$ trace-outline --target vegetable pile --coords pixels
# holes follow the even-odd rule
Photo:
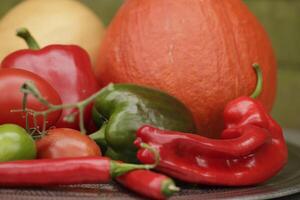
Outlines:
[[[146,85],[163,90],[174,96],[188,106],[194,116],[198,131],[202,135],[209,137],[219,138],[223,125],[222,111],[229,101],[240,96],[248,96],[254,90],[256,77],[250,66],[256,62],[260,64],[263,72],[264,86],[262,93],[258,98],[269,112],[275,99],[276,83],[276,61],[269,38],[263,28],[242,0],[151,0],[126,0],[112,21],[103,40],[96,67],[95,72],[102,87],[110,82],[119,83],[127,82]]]
[[[163,91],[147,86],[128,83],[111,83],[100,87],[88,54],[84,49],[76,45],[52,44],[42,48],[26,28],[17,29],[18,36],[24,39],[30,49],[23,49],[12,52],[2,60],[0,72],[0,107],[1,111],[0,120],[0,187],[26,187],[94,183],[109,183],[114,180],[130,190],[150,198],[164,199],[180,191],[174,181],[179,180],[187,183],[226,186],[243,186],[260,184],[277,174],[287,162],[287,149],[281,128],[268,113],[268,109],[261,100],[261,95],[266,96],[264,86],[267,75],[263,73],[266,67],[262,67],[253,60],[251,64],[243,66],[255,78],[246,87],[253,88],[251,95],[239,95],[226,101],[221,122],[215,120],[216,131],[222,125],[222,131],[214,133],[214,140],[198,133],[199,120],[193,113],[189,104],[185,104],[175,97]],[[201,102],[201,90],[194,102]],[[97,78],[107,81],[107,77],[103,74]],[[180,91],[181,95],[185,96],[185,91]],[[207,114],[207,118],[215,116]],[[152,79],[147,76],[145,80]]]

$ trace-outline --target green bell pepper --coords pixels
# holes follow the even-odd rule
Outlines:
[[[146,124],[153,125],[159,128],[164,129],[194,133],[196,129],[191,112],[179,101],[175,98],[161,91],[146,87],[130,84],[110,84],[101,90],[94,103],[93,114],[94,121],[101,126],[100,130],[89,136],[93,139],[103,148],[107,150],[105,155],[128,162],[136,162],[136,156],[135,156],[137,149],[132,142],[135,140],[135,134],[138,128]]]

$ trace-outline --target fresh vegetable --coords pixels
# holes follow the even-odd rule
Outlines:
[[[66,128],[56,128],[54,129],[50,129],[45,136],[40,139],[36,141],[38,153],[36,157],[45,159],[49,158],[56,158],[77,157],[101,156],[101,152],[97,144],[91,139],[87,136],[80,133],[82,132],[72,129]]]
[[[116,180],[124,186],[129,189],[135,192],[144,196],[146,196],[153,199],[165,199],[170,196],[179,191],[179,188],[175,186],[173,180],[166,176],[162,174],[157,173],[147,170],[135,170],[130,172],[129,172],[121,176],[116,177]]]
[[[99,118],[104,121],[99,131],[90,136],[98,143],[106,143],[111,149],[111,151],[107,151],[106,155],[112,157],[116,158],[116,156],[123,161],[135,161],[136,148],[133,144],[136,130],[141,126],[145,124],[151,124],[164,129],[191,132],[195,131],[192,115],[184,105],[176,99],[163,92],[149,88],[136,85],[126,84],[111,84],[104,88],[103,88],[96,98],[94,105],[94,108],[98,111],[94,115],[100,124]]]
[[[72,45],[50,45],[40,50],[37,42],[33,39],[28,30],[23,28],[18,30],[18,35],[25,39],[25,40],[31,49],[19,50],[8,55],[1,63],[2,68],[18,68],[27,70],[38,74],[50,83],[58,92],[64,104],[69,103],[75,103],[88,97],[94,93],[99,89],[94,75],[92,71],[91,64],[87,53],[83,49],[78,46]],[[78,129],[78,117],[76,116],[78,111],[75,107],[72,109],[64,109],[59,120],[54,126],[58,127]],[[91,119],[91,111],[92,105],[89,105],[85,110],[85,122],[88,123]],[[75,115],[73,122],[67,121],[65,119],[73,115]]]
[[[237,186],[259,184],[269,179],[279,172],[287,162],[287,149],[281,127],[267,113],[262,104],[258,101],[249,97],[240,97],[229,102],[224,111],[224,116],[225,128],[221,135],[221,139],[210,139],[202,136],[179,132],[162,130],[148,126],[144,126],[137,131],[137,138],[135,144],[141,148],[138,152],[138,159],[143,163],[153,162],[152,156],[151,152],[138,145],[146,143],[156,149],[160,154],[160,161],[157,170],[183,181],[193,183],[215,185]],[[254,91],[253,98],[259,94],[259,89]]]
[[[0,163],[0,186],[35,186],[60,185],[73,184],[96,183],[107,183],[111,181],[111,179],[124,174],[130,171],[138,169],[151,169],[157,165],[159,158],[157,154],[153,152],[157,157],[155,157],[155,163],[150,165],[143,165],[122,163],[111,160],[108,158],[99,156],[95,157],[67,158],[44,159],[8,162]],[[149,148],[146,144],[144,147]]]
[[[39,102],[46,107],[46,109],[42,111],[38,111],[33,109],[27,109],[26,107],[22,110],[26,113],[30,113],[35,116],[43,116],[45,119],[50,114],[57,111],[67,109],[78,109],[78,114],[79,118],[78,125],[80,129],[81,134],[85,134],[87,133],[84,122],[84,116],[85,110],[97,97],[101,92],[101,90],[98,91],[87,98],[81,101],[73,103],[55,105],[45,99],[36,86],[33,82],[30,82],[26,81],[22,84],[21,88],[21,92],[25,95],[23,96],[32,96]],[[46,121],[44,121],[43,126],[41,133],[44,134],[46,133]],[[68,115],[64,118],[71,119],[75,116],[71,114],[72,115]]]
[[[26,48],[26,45],[21,41],[15,39],[14,35],[17,28],[25,26],[34,33],[36,37],[42,46],[53,44],[74,44],[80,46],[86,50],[89,54],[93,64],[96,59],[105,30],[101,20],[88,8],[78,1],[62,0],[41,1],[39,0],[27,0],[22,2],[12,9],[4,16],[1,18],[0,25],[0,41],[1,45],[0,52],[0,61],[10,53],[20,49]]]
[[[41,96],[34,94],[38,89],[32,84],[24,83],[23,87],[27,87],[29,93],[37,98],[37,100],[49,108],[42,113],[46,115],[57,110],[74,108],[78,108],[80,117],[79,124],[81,133],[85,135],[86,131],[83,121],[83,113],[86,107],[92,102],[94,102],[93,115],[97,125],[102,126],[97,131],[89,136],[98,143],[109,157],[128,162],[136,162],[136,148],[133,144],[135,137],[135,131],[144,124],[151,124],[166,129],[190,132],[196,131],[192,116],[188,109],[180,102],[175,98],[167,94],[157,90],[132,84],[111,84],[95,93],[89,97],[79,102],[68,104],[56,105],[52,105]]]
[[[161,130],[153,127],[145,126],[138,130],[137,134],[138,138],[136,142],[146,142],[160,151],[161,161],[156,169],[175,178],[186,182],[202,184],[215,185],[238,186],[259,184],[269,179],[279,172],[287,162],[287,149],[280,126],[265,113],[262,106],[255,100],[245,97],[241,97],[229,103],[225,110],[225,116],[228,120],[225,126],[227,127],[222,134],[222,139],[211,139],[196,135],[178,132]],[[152,158],[148,151],[141,149],[138,154],[139,160],[143,163],[151,162]]]
[[[206,136],[219,138],[223,125],[222,111],[228,102],[240,96],[249,96],[255,87],[256,77],[249,66],[255,61],[261,64],[265,82],[264,87],[259,99],[270,112],[274,100],[276,88],[276,63],[270,41],[262,27],[241,0],[210,1],[206,0],[180,0],[127,0],[119,10],[109,27],[101,47],[96,68],[96,74],[101,85],[105,85],[111,82],[117,83],[121,82],[141,84],[151,86],[165,91],[181,100],[192,112],[197,124],[198,132]]]
[[[36,124],[34,124],[34,118],[32,115],[28,115],[28,123],[26,123],[26,116],[25,112],[21,112],[25,106],[29,109],[33,109],[39,111],[43,111],[47,107],[29,95],[26,101],[22,101],[24,94],[20,90],[20,88],[25,81],[29,81],[33,82],[41,95],[43,95],[46,100],[54,105],[61,104],[61,100],[59,95],[53,87],[49,83],[39,76],[28,71],[20,69],[0,69],[0,108],[1,112],[0,119],[0,124],[10,123],[17,124],[23,127],[28,129],[32,127],[36,127],[40,129],[52,126],[56,123],[59,118],[61,114],[61,111],[57,111],[50,113],[46,119],[41,115],[36,117]],[[47,123],[42,123],[45,121]]]
[[[14,124],[3,124],[1,125],[0,126],[0,160],[1,162],[5,161],[24,160],[34,159],[36,156],[36,148],[35,143],[33,139],[26,131],[26,130],[19,126]]]

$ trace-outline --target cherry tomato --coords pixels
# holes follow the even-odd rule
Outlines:
[[[100,149],[96,143],[86,135],[81,134],[81,132],[74,129],[66,128],[58,128],[54,129],[50,129],[46,135],[42,138],[36,141],[38,154],[37,157],[40,158],[57,158],[74,157],[97,156],[101,156],[101,152]]]
[[[25,112],[12,112],[12,110],[18,110],[22,109],[22,104],[23,94],[20,90],[20,88],[25,81],[30,81],[34,82],[36,86],[39,90],[42,95],[51,103],[56,105],[61,103],[60,97],[54,88],[45,80],[39,76],[31,72],[20,69],[0,69],[0,94],[1,92],[0,101],[0,124],[10,123],[17,124],[25,128],[26,127]],[[27,102],[27,108],[32,109],[39,111],[44,111],[47,107],[42,104],[31,95],[29,95]],[[47,127],[54,125],[61,115],[61,111],[50,113],[47,119]],[[37,125],[41,128],[43,124],[43,117],[40,115],[37,119]],[[29,126],[33,128],[33,118],[31,115],[29,118]]]
[[[0,161],[6,161],[34,159],[36,156],[36,146],[34,141],[32,137],[21,127],[17,125],[11,124],[2,124],[4,125],[0,125]]]

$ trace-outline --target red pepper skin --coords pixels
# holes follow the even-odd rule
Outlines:
[[[56,185],[73,184],[96,183],[106,183],[111,181],[110,168],[111,164],[110,159],[103,157],[83,157],[79,158],[70,158],[48,159],[38,160],[22,161],[6,162],[0,163],[0,186],[41,186]]]
[[[88,54],[81,47],[74,45],[50,45],[38,50],[31,50],[29,49],[16,51],[7,56],[2,62],[1,67],[4,68],[18,68],[27,70],[37,74],[49,82],[54,87],[61,97],[63,104],[78,102],[85,99],[100,89],[98,85],[95,77],[92,71],[91,63]],[[64,117],[72,113],[76,112],[76,109],[64,109],[61,116],[56,125],[56,127],[60,127],[78,129],[78,117],[74,122],[70,123],[63,121]],[[91,118],[91,111],[92,105],[89,105],[85,111],[85,123],[89,122]]]
[[[127,173],[123,175],[116,178],[117,182],[118,182],[127,188],[135,192],[147,197],[154,199],[165,199],[170,196],[171,196],[173,192],[177,189],[172,180],[168,177],[162,174],[147,170],[136,170]],[[172,191],[172,188],[176,189]]]
[[[287,147],[280,127],[267,113],[259,102],[253,99],[246,97],[241,97],[230,102],[224,110],[225,129],[222,133],[222,139],[211,139],[196,135],[185,133],[170,131],[164,131],[148,126],[141,127],[137,133],[137,139],[135,142],[138,147],[141,142],[146,143],[154,147],[159,151],[160,157],[160,163],[156,169],[180,180],[192,183],[215,185],[235,186],[254,185],[266,181],[280,171],[287,161]],[[153,162],[152,154],[147,150],[143,149],[139,149],[138,154],[138,158],[141,162],[146,163]]]
[[[0,186],[38,186],[61,185],[95,183],[109,183],[112,179],[134,170],[143,169],[150,169],[154,167],[153,165],[144,165],[125,163],[118,162],[106,157],[92,156],[87,157],[73,157],[49,159],[30,160],[6,162],[0,162]],[[169,181],[165,186],[172,185],[173,182]],[[168,194],[171,193],[167,190],[163,190]]]

